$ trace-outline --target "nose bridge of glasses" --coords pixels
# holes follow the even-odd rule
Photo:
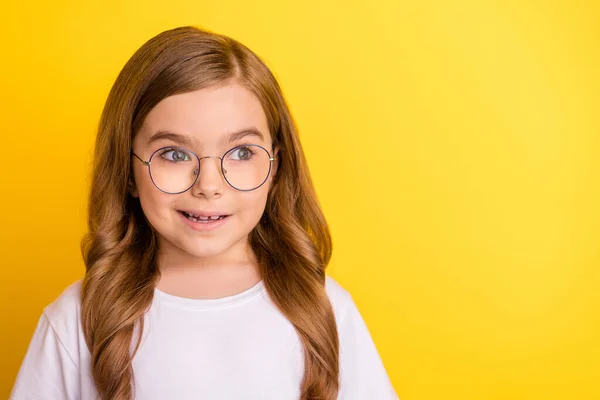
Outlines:
[[[220,160],[222,159],[222,157],[216,156],[206,156],[202,157],[198,157],[199,161],[200,160],[207,158],[216,158]]]
[[[206,156],[202,157],[198,157],[198,169],[200,170],[204,170],[204,169],[200,167],[200,161],[207,158],[215,158],[219,160],[216,166],[218,172],[221,173],[222,167],[221,165],[222,157],[216,156]],[[196,171],[197,174],[200,171]]]

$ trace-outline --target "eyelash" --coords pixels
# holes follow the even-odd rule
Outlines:
[[[247,142],[242,142],[244,143],[241,143],[237,145],[233,146],[233,148],[239,147],[242,146],[251,146],[255,144]]]

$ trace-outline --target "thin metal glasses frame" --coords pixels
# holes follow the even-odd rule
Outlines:
[[[212,156],[199,157],[195,152],[184,147],[178,146],[164,146],[154,151],[147,162],[140,157],[131,149],[131,154],[133,155],[139,160],[148,168],[148,172],[155,187],[162,192],[168,194],[180,194],[185,192],[192,188],[196,183],[200,175],[200,160],[207,158],[217,158],[221,160],[220,165],[222,175],[231,187],[239,191],[252,191],[257,189],[263,185],[269,177],[272,166],[272,162],[278,158],[273,156],[272,156],[266,148],[257,144],[246,144],[242,145],[236,146],[226,151],[222,157]],[[190,186],[184,190],[179,192],[168,192],[158,187],[152,176],[150,165],[155,154],[162,150],[166,150],[167,149],[180,149],[195,156],[198,161],[198,172],[194,180]],[[269,156],[269,169],[263,182],[253,189],[240,189],[232,185],[225,174],[223,163],[224,157],[229,153],[239,148],[249,147],[251,146],[258,147],[265,151]]]

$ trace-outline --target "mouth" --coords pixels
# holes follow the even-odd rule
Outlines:
[[[205,224],[210,224],[227,218],[231,216],[229,215],[221,215],[203,216],[192,214],[189,213],[181,210],[178,210],[179,213],[189,220],[196,223]]]

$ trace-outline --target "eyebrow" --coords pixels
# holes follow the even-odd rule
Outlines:
[[[149,145],[160,140],[170,140],[184,146],[192,147],[196,141],[193,137],[176,133],[166,130],[159,130],[148,140],[147,144]],[[220,145],[225,141],[229,143],[233,142],[247,136],[253,136],[260,139],[261,141],[264,140],[264,136],[256,127],[249,127],[229,134],[220,141]]]

